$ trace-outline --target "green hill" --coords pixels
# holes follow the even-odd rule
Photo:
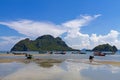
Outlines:
[[[99,45],[94,48],[93,47],[93,51],[108,51],[115,52],[119,49],[116,48],[116,46],[112,46],[108,44],[101,44],[103,45]]]
[[[55,38],[53,36],[49,35],[45,35],[40,37],[39,37],[35,40],[31,40],[28,38],[25,39],[20,41],[14,45],[14,47],[10,50],[13,51],[45,51],[58,50],[56,51],[61,50],[75,50],[67,46],[65,42],[59,37]]]

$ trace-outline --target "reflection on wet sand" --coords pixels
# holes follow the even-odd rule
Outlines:
[[[13,58],[9,59],[8,57],[8,59],[4,58],[2,59],[0,59],[0,63],[8,63],[15,62],[28,64],[29,63],[34,62],[38,64],[40,64],[40,66],[47,67],[52,67],[53,65],[53,63],[60,63],[66,60],[60,59],[38,59],[40,58],[34,59],[19,59],[21,58],[17,59]],[[102,65],[106,64],[120,67],[120,62],[116,61],[106,61],[94,60],[91,64],[88,59],[83,59],[85,60],[80,59],[82,60],[76,59],[72,60],[72,61],[68,59],[67,61],[75,62],[82,63],[90,64],[95,65]]]
[[[62,59],[57,56],[53,57],[56,59],[46,59],[45,56],[49,56],[47,55],[41,55],[44,56],[43,58],[26,59],[24,58],[1,58],[0,61],[0,80],[120,80],[119,73],[120,75],[120,64],[119,62],[111,61],[102,61],[95,59],[91,64],[87,58],[77,58],[76,60],[76,54],[74,58],[74,59]],[[63,55],[61,56],[60,54],[60,57],[63,57]],[[78,57],[80,57],[79,55]]]
[[[58,64],[63,62],[64,60],[51,59],[33,59],[31,60],[27,59],[23,62],[27,64],[33,62],[39,64],[39,66],[44,67],[42,68],[47,68],[51,67],[55,64]]]
[[[54,63],[55,64],[56,63],[57,64],[63,62],[65,60],[55,59],[0,59],[0,63],[8,63],[15,62],[28,64],[32,62],[39,64],[41,67],[52,67]]]
[[[57,66],[59,65],[53,65],[53,66],[49,68],[44,68],[37,65],[39,64],[34,63],[31,63],[27,64],[27,66],[21,69],[20,69],[14,73],[9,75],[2,79],[5,80],[89,80],[82,77],[81,76],[79,72],[80,71],[76,71],[76,70],[74,71],[70,71],[72,70],[67,71],[61,66],[65,64],[63,63],[64,64]]]
[[[60,63],[58,64],[60,65],[56,65],[55,61],[51,60],[46,60],[44,61],[47,66],[49,61],[52,63],[52,66],[48,67],[50,66],[45,67],[43,66],[39,66],[39,63],[32,62],[25,64],[23,62],[23,66],[24,64],[25,66],[19,69],[13,73],[10,74],[4,77],[2,80],[120,80],[119,73],[120,75],[120,69],[119,67],[115,67],[106,65],[93,65],[84,63],[80,63],[76,62],[66,61],[66,60]]]

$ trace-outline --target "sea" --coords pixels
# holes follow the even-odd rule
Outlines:
[[[0,63],[0,80],[120,80],[120,66],[115,66],[108,64],[103,64],[97,65],[96,62],[94,62],[91,64],[88,59],[91,54],[92,56],[92,52],[87,52],[87,54],[69,54],[72,52],[68,51],[67,54],[64,55],[60,54],[51,54],[44,56],[34,56],[34,58],[47,59],[63,59],[64,61],[60,63],[53,63],[51,66],[47,67],[46,67],[34,62],[27,63],[15,62],[4,63]],[[120,51],[118,51],[115,55],[97,56],[94,57],[94,60],[109,61],[113,61],[120,62]],[[0,59],[5,58],[26,58],[23,56],[17,56],[13,57],[7,56],[1,57],[0,55]],[[7,54],[2,52],[1,54]]]

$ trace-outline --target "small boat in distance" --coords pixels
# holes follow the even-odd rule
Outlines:
[[[106,54],[100,51],[96,51],[92,54],[94,54],[94,56],[105,56]]]
[[[53,54],[61,54],[65,55],[67,53],[65,52],[57,52]]]

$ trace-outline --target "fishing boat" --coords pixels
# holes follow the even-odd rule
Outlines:
[[[100,51],[96,51],[92,54],[94,54],[94,56],[105,56],[106,54]]]

